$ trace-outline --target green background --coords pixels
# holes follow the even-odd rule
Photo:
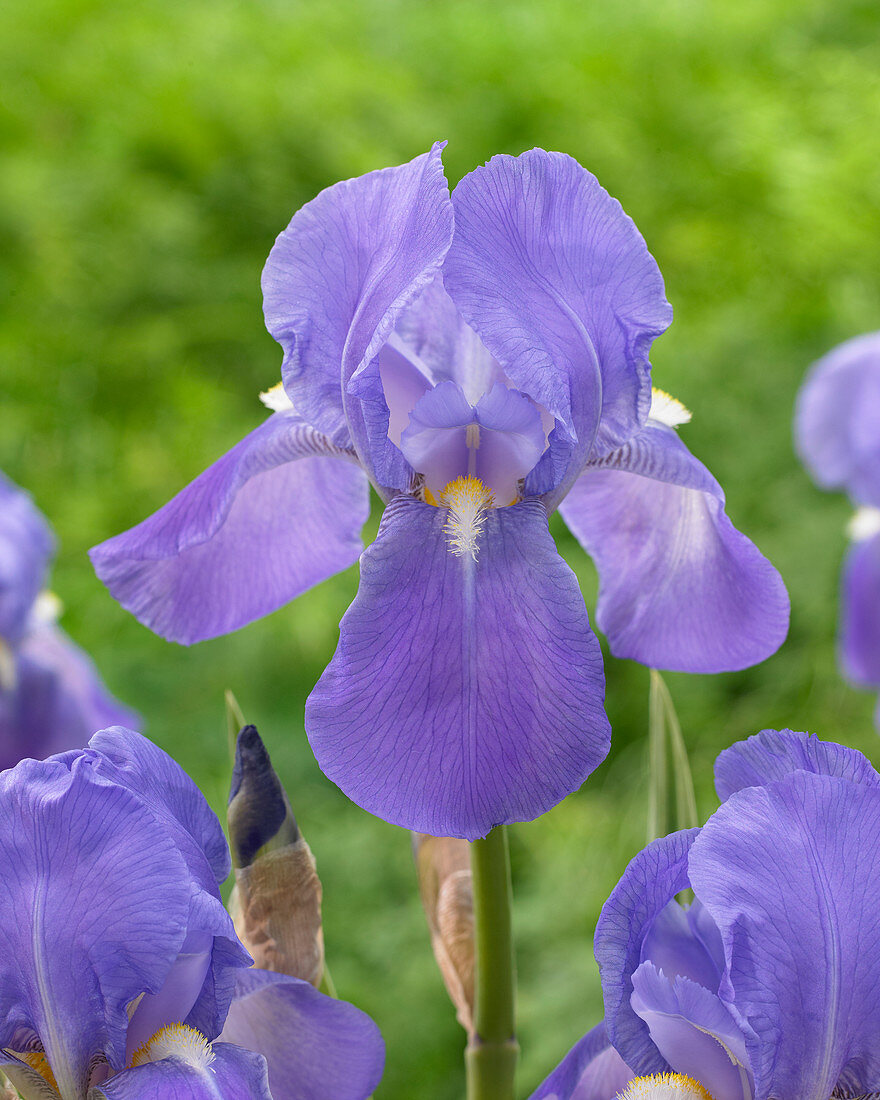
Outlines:
[[[637,222],[660,266],[677,319],[653,349],[654,379],[695,412],[681,436],[726,487],[729,515],[781,569],[794,604],[789,641],[757,669],[717,677],[668,676],[691,751],[701,815],[712,812],[711,762],[722,746],[765,727],[808,729],[876,754],[871,695],[845,686],[835,664],[837,584],[849,504],[814,488],[791,452],[793,398],[807,365],[838,341],[880,326],[880,54],[876,3],[743,0],[731,3],[425,0],[342,0],[327,6],[271,0],[27,0],[6,11],[0,36],[0,361],[0,467],[32,493],[57,530],[60,548],[52,585],[66,606],[62,624],[95,658],[115,693],[143,713],[149,735],[175,754],[221,811],[228,779],[222,689],[231,687],[269,745],[323,874],[327,952],[340,993],[372,1013],[388,1041],[388,1067],[379,1100],[460,1097],[462,1039],[433,964],[417,897],[407,834],[354,808],[318,771],[302,731],[303,702],[335,646],[338,620],[357,588],[356,567],[236,635],[184,649],[156,639],[116,605],[91,573],[85,549],[144,518],[261,420],[257,393],[277,381],[281,352],[263,329],[258,275],[274,238],[302,203],[335,180],[409,159],[443,137],[451,183],[493,154],[539,146],[567,151],[594,172]],[[524,1097],[603,1011],[590,940],[601,903],[645,837],[647,671],[607,656],[607,709],[615,731],[611,756],[586,785],[540,821],[512,829],[523,1055],[519,1090]],[[596,580],[585,556],[555,519],[553,530],[594,608]]]

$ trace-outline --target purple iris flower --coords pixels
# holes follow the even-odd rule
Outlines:
[[[394,823],[430,834],[475,838],[501,823],[533,819],[574,790],[604,758],[609,745],[602,660],[576,580],[548,535],[548,514],[557,508],[597,563],[601,579],[597,619],[615,654],[660,667],[705,672],[746,667],[775,651],[787,631],[788,599],[777,572],[725,517],[723,491],[668,425],[681,420],[682,406],[661,396],[653,407],[648,350],[672,318],[659,270],[631,219],[587,171],[567,156],[535,149],[517,158],[499,155],[448,191],[438,145],[412,162],[334,185],[300,210],[277,240],[263,274],[267,326],[283,348],[283,392],[269,391],[274,414],[150,519],[91,551],[95,569],[117,599],[157,633],[185,644],[238,628],[358,559],[370,483],[387,505],[377,539],[360,559],[360,591],[341,623],[339,647],[306,705],[306,729],[320,766],[356,803]]]
[[[827,489],[845,489],[857,509],[849,528],[852,544],[846,557],[842,579],[839,654],[845,674],[853,683],[880,688],[880,332],[848,340],[813,365],[798,396],[795,423],[796,442],[799,454],[819,485]],[[874,718],[880,729],[880,700]]]
[[[29,1100],[365,1100],[380,1078],[385,1053],[373,1021],[351,1005],[325,997],[304,981],[256,969],[237,938],[217,888],[230,871],[229,852],[219,823],[195,785],[171,758],[140,735],[118,727],[95,733],[88,746],[41,761],[27,760],[0,774],[0,1043],[0,1068]]]
[[[62,750],[85,745],[92,733],[111,724],[138,725],[140,720],[108,694],[89,658],[55,625],[59,604],[55,597],[43,590],[55,544],[49,526],[29,496],[0,473],[0,769],[10,767],[26,756],[40,758]]]
[[[594,941],[605,1001],[605,1022],[578,1043],[531,1100],[610,1100],[614,1097],[710,1096],[714,1100],[819,1100],[880,1093],[880,809],[880,777],[862,753],[786,729],[763,732],[722,752],[716,762],[716,788],[724,802],[703,828],[679,832],[653,842],[632,861],[602,910]],[[674,1094],[643,1082],[626,1087],[630,1078],[672,1072],[698,1082]],[[674,896],[690,886],[696,899],[687,907]]]

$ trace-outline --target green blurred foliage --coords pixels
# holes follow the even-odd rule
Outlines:
[[[494,153],[539,146],[568,151],[596,174],[638,223],[664,274],[677,321],[654,347],[655,379],[696,413],[681,435],[726,486],[730,515],[780,567],[793,597],[792,633],[780,653],[755,670],[714,677],[668,676],[690,747],[702,815],[714,809],[710,764],[722,746],[764,727],[806,728],[877,754],[870,696],[845,686],[835,665],[836,599],[848,503],[815,490],[792,454],[790,424],[793,398],[806,366],[837,341],[878,326],[880,314],[880,12],[873,0],[757,0],[586,5],[576,0],[342,0],[322,6],[289,0],[32,0],[5,9],[0,37],[0,292],[7,306],[0,322],[0,466],[35,495],[61,542],[53,585],[65,603],[64,627],[94,655],[112,689],[145,716],[146,729],[194,775],[221,812],[228,776],[222,690],[231,687],[269,745],[324,877],[327,954],[341,994],[368,1009],[384,1030],[390,1059],[379,1100],[461,1096],[461,1036],[435,972],[415,889],[408,836],[354,808],[317,770],[302,729],[303,700],[334,649],[338,621],[357,585],[355,568],[237,635],[184,649],[161,642],[116,606],[89,570],[85,549],[145,517],[261,420],[257,393],[277,381],[280,352],[262,328],[258,275],[273,240],[297,207],[333,181],[410,158],[444,136],[451,183]],[[608,709],[616,733],[610,758],[583,788],[538,822],[512,830],[524,1096],[602,1011],[590,940],[601,902],[644,839],[647,671],[608,657]],[[596,582],[592,567],[556,518],[552,528],[594,607]]]

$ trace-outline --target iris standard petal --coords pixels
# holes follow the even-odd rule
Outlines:
[[[632,975],[640,964],[642,944],[654,921],[674,896],[689,885],[687,869],[688,852],[699,830],[694,829],[671,834],[653,842],[634,857],[603,907],[596,929],[594,944],[601,977],[605,1007],[605,1024],[610,1039],[628,1065],[639,1075],[666,1071],[668,1067],[651,1042],[647,1027],[631,1008]]]
[[[612,1100],[634,1076],[615,1049],[610,1046],[603,1021],[574,1045],[563,1060],[528,1100]]]
[[[231,631],[281,606],[315,584],[354,563],[363,547],[359,533],[368,515],[367,480],[348,453],[334,447],[291,410],[273,414],[154,515],[132,529],[93,548],[89,553],[97,574],[119,602],[159,635],[185,645]]]
[[[601,579],[596,623],[608,637],[613,654],[657,668],[707,673],[745,668],[768,657],[782,644],[788,630],[789,598],[779,573],[751,542],[732,526],[724,511],[724,494],[710,473],[690,453],[672,429],[650,422],[632,442],[585,470],[559,508],[568,525],[595,562]]]
[[[675,1072],[686,1075],[701,1083],[715,1100],[751,1100],[752,1093],[744,1038],[729,1012],[715,991],[681,976],[673,978],[650,962],[645,962],[632,974],[633,992],[631,1000],[633,1009],[648,1026],[653,1043]]]
[[[222,1035],[224,1040],[240,1044],[265,1056],[269,1069],[269,1082],[274,1100],[365,1100],[380,1082],[384,1066],[385,1049],[379,1030],[367,1015],[347,1002],[333,999],[318,992],[307,982],[281,974],[254,969],[236,974],[236,993]]]
[[[517,157],[497,156],[464,178],[453,191],[456,233],[444,267],[444,284],[461,312],[499,362],[513,384],[551,412],[563,427],[561,435],[578,444],[571,458],[570,480],[574,478],[590,452],[603,453],[625,442],[645,419],[650,402],[648,350],[653,339],[667,328],[672,318],[660,273],[634,223],[591,175],[569,156],[536,149]],[[565,482],[547,502],[553,508],[567,487]]]
[[[804,1100],[828,1100],[844,1070],[859,1082],[859,1091],[877,1091],[880,1081],[880,869],[876,856],[880,840],[880,791],[876,786],[800,771],[767,786],[746,788],[732,795],[709,820],[694,843],[689,860],[690,882],[720,929],[729,969],[720,991],[745,1035],[758,1100],[789,1096]]]
[[[765,785],[799,770],[839,777],[874,786],[880,786],[880,777],[867,758],[860,752],[836,743],[824,741],[812,735],[786,729],[781,731],[765,730],[731,746],[720,753],[715,762],[715,786],[719,797],[723,802],[736,791],[748,787]]]
[[[798,395],[795,420],[795,440],[800,457],[819,485],[828,488],[844,488],[857,504],[880,506],[880,332],[854,338],[837,347],[813,365]]]
[[[298,211],[277,239],[264,268],[262,280],[267,328],[284,349],[282,372],[287,392],[303,417],[340,447],[355,446],[369,465],[357,402],[352,403],[347,384],[363,368],[382,391],[375,357],[391,333],[397,315],[438,272],[452,237],[452,209],[440,155],[443,144],[437,144],[429,151],[406,164],[377,171],[329,187]]]
[[[846,675],[856,683],[871,686],[880,686],[880,533],[872,537],[852,544],[847,551],[842,578],[840,651],[841,661]],[[880,419],[878,422],[878,435],[880,435]]]
[[[48,525],[28,494],[20,489],[0,472],[0,642],[17,643],[26,628],[28,617],[34,602],[44,583],[48,565],[54,549],[54,540]]]
[[[724,967],[723,948],[719,957],[712,951],[708,950],[703,938],[697,935],[698,923],[692,911],[697,907],[700,913],[706,916],[699,901],[687,910],[673,899],[656,915],[643,940],[640,956],[641,962],[648,960],[670,980],[677,975],[686,977],[714,992],[718,989]],[[714,948],[718,929],[713,929],[715,935],[711,943]]]
[[[25,761],[0,776],[0,797],[5,809],[0,835],[0,876],[5,884],[0,899],[0,1047],[20,1052],[39,1037],[65,1100],[82,1100],[91,1055],[103,1051],[113,1067],[123,1066],[128,1002],[146,990],[158,990],[184,939],[191,892],[186,868],[170,837],[133,793],[100,780],[80,759],[69,768],[59,761]]]
[[[201,1060],[169,1057],[130,1068],[89,1091],[88,1100],[276,1100],[270,1091],[265,1060],[258,1054],[227,1043],[214,1043]]]
[[[600,649],[590,628],[576,579],[559,556],[548,533],[546,512],[537,501],[487,511],[477,560],[452,553],[447,545],[447,511],[401,497],[387,507],[377,540],[362,556],[360,591],[341,623],[339,648],[306,704],[306,728],[321,769],[358,804],[393,823],[427,833],[473,839],[504,822],[532,820],[577,788],[606,755],[611,732],[603,708],[604,690]]]

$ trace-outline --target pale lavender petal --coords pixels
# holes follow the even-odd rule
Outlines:
[[[468,473],[467,426],[474,421],[474,410],[459,386],[454,381],[444,381],[424,394],[412,410],[408,425],[401,437],[401,450],[413,469],[423,474],[427,484],[438,498],[449,481]]]
[[[188,644],[234,630],[284,604],[315,584],[354,563],[363,547],[359,533],[368,515],[367,479],[346,453],[335,448],[292,411],[276,412],[154,515],[132,529],[90,550],[95,570],[117,600],[153,631],[171,640]]]
[[[409,422],[410,415],[421,397],[431,388],[431,380],[418,362],[417,357],[393,333],[391,339],[380,351],[378,357],[380,376],[389,415],[387,433],[392,442],[399,446],[402,434]]]
[[[546,441],[541,414],[532,401],[519,391],[508,389],[503,383],[496,383],[491,390],[480,399],[475,408],[476,418],[480,426],[476,467],[477,477],[492,490],[499,505],[508,505],[519,498],[518,484],[536,465],[546,445]]]
[[[614,1048],[609,1045],[604,1023],[600,1023],[574,1046],[559,1065],[531,1096],[528,1100],[611,1100],[635,1077]]]
[[[844,1071],[866,1092],[875,1090],[880,1079],[880,932],[880,791],[876,786],[800,771],[767,786],[746,788],[730,796],[702,830],[689,854],[690,883],[720,928],[729,970],[720,992],[745,1035],[758,1097],[796,1097],[800,1100],[827,1100]]]
[[[362,556],[360,592],[343,619],[337,652],[306,704],[306,727],[320,767],[359,805],[395,824],[436,835],[477,838],[502,822],[532,820],[578,787],[606,755],[610,731],[604,712],[601,656],[575,578],[554,548],[543,507],[535,501],[488,511],[477,559],[453,554],[447,546],[446,511],[402,497],[387,508],[377,540]]]
[[[715,1100],[751,1100],[752,1092],[744,1038],[729,1012],[715,992],[684,977],[664,975],[650,962],[645,962],[632,974],[633,992],[631,1002],[634,1010],[648,1026],[654,1044],[673,1070],[699,1081]]]
[[[847,676],[857,683],[869,686],[880,686],[880,533],[868,539],[854,543],[849,549],[846,558],[842,578],[840,653],[842,665]],[[880,418],[876,428],[880,436]]]
[[[211,1048],[210,1063],[204,1064],[180,1058],[166,1058],[128,1069],[89,1091],[88,1100],[195,1100],[277,1100],[270,1091],[265,1060],[260,1055],[228,1043],[214,1043]]]
[[[640,956],[642,962],[649,961],[670,980],[678,974],[716,993],[719,986],[724,967],[723,951],[717,931],[699,901],[687,910],[673,899],[659,912],[650,926],[643,941]],[[709,949],[697,930],[703,931],[707,923],[711,937]],[[720,957],[716,950],[716,945],[721,950]]]
[[[825,488],[844,488],[857,503],[880,506],[880,339],[879,332],[852,339],[837,347],[813,365],[798,395],[795,423],[796,444],[800,456],[818,483]]]
[[[500,363],[513,384],[551,412],[562,427],[556,433],[577,444],[571,457],[570,479],[574,478],[590,453],[603,453],[625,442],[645,419],[650,401],[648,350],[653,339],[665,330],[672,318],[660,273],[635,225],[592,175],[568,156],[536,149],[517,157],[497,156],[464,178],[453,192],[456,223],[455,237],[444,267],[445,286],[465,318]],[[552,508],[568,486],[565,482],[549,502]]]
[[[656,918],[673,897],[689,885],[687,867],[688,853],[699,829],[673,833],[653,842],[634,857],[602,909],[595,933],[595,956],[600,969],[605,1007],[605,1022],[608,1035],[628,1066],[641,1075],[665,1071],[668,1067],[652,1043],[645,1023],[635,1014],[630,1003],[632,975],[641,963],[642,944]]]
[[[396,326],[396,334],[427,369],[435,384],[445,380],[455,381],[462,389],[472,406],[498,382],[504,380],[502,369],[474,331],[465,321],[445,289],[441,272],[425,288],[415,301],[402,312]]]
[[[190,902],[190,882],[184,862],[167,833],[131,792],[100,779],[81,758],[67,767],[62,761],[25,761],[0,776],[0,796],[5,810],[0,834],[0,972],[0,1047],[23,1051],[38,1037],[65,1097],[80,1100],[85,1094],[85,1080],[92,1055],[101,1051],[116,1068],[123,1064],[128,1003],[140,993],[159,990],[184,939]]]
[[[221,1038],[261,1053],[268,1062],[270,1084],[274,1100],[365,1100],[380,1082],[384,1066],[385,1050],[379,1030],[366,1014],[347,1002],[332,999],[318,992],[307,982],[280,974],[255,969],[238,973],[235,996]]]
[[[567,524],[596,563],[600,578],[597,625],[608,637],[613,654],[653,667],[707,673],[745,668],[768,657],[782,644],[788,629],[789,599],[780,575],[749,540],[732,526],[724,511],[724,494],[709,473],[689,452],[673,430],[651,422],[633,441],[595,466],[586,469],[560,507]]]
[[[54,550],[54,539],[46,521],[29,496],[0,472],[0,640],[15,644],[24,632],[33,603],[44,584],[49,562]]]
[[[880,785],[880,776],[862,753],[839,744],[821,740],[815,736],[786,729],[781,731],[765,730],[731,746],[720,753],[715,762],[715,786],[719,797],[723,802],[736,791],[748,787],[765,785],[799,770],[844,778],[856,782],[876,786]]]
[[[371,463],[357,401],[352,401],[351,378],[362,371],[361,383],[381,385],[376,357],[389,336],[399,313],[438,272],[452,237],[452,210],[440,155],[443,144],[436,144],[430,151],[401,166],[383,169],[329,187],[300,210],[277,239],[263,271],[264,310],[268,329],[285,350],[282,371],[286,390],[301,415],[340,447],[355,446],[368,467]]]

